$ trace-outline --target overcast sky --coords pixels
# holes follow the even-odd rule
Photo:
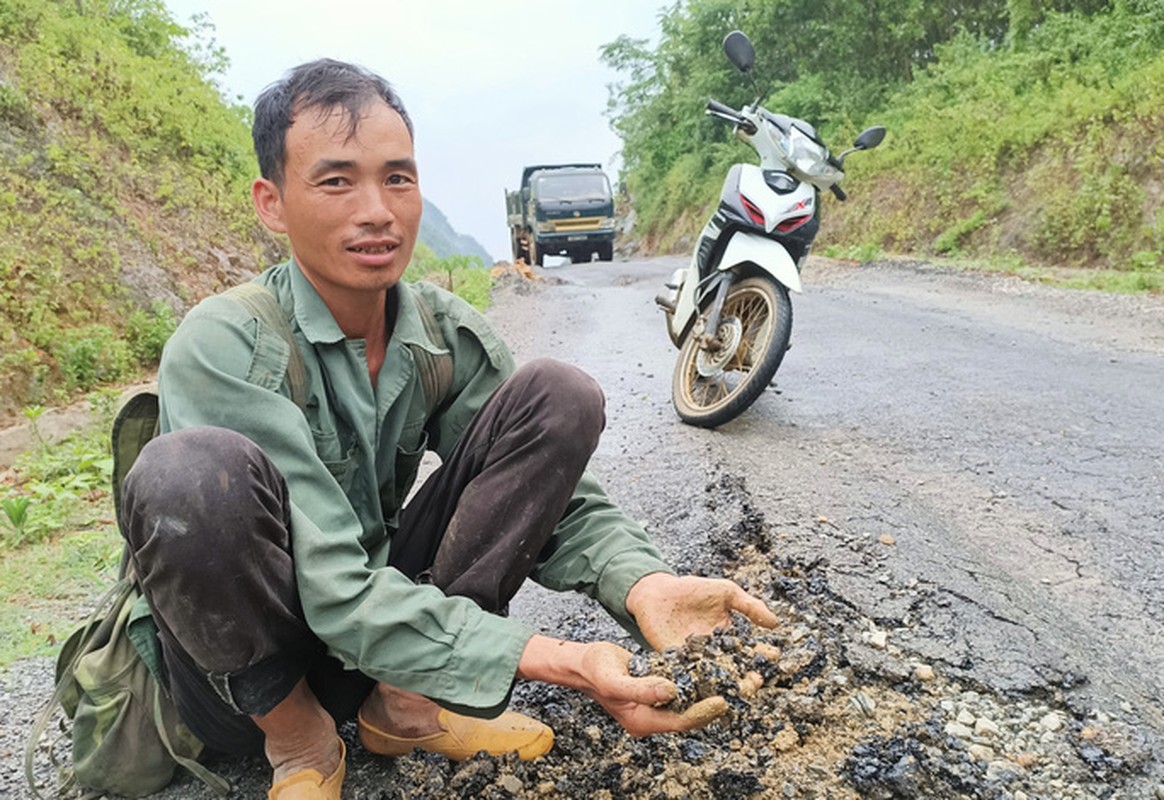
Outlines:
[[[665,0],[284,0],[165,0],[177,22],[187,24],[195,13],[206,12],[232,65],[224,78],[228,95],[250,105],[264,87],[297,63],[324,56],[357,62],[385,76],[400,93],[414,122],[422,192],[444,212],[457,232],[473,235],[496,259],[510,259],[503,191],[515,188],[525,164],[587,161],[604,164],[613,179],[619,143],[605,116],[607,85],[618,78],[599,61],[599,48],[622,34],[658,41],[658,14]]]

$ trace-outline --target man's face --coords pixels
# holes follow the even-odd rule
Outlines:
[[[299,266],[326,302],[356,292],[378,292],[397,283],[411,258],[423,209],[412,141],[402,117],[384,102],[376,100],[364,109],[354,136],[350,136],[349,120],[341,109],[310,109],[297,112],[286,135],[283,189],[262,178],[252,188],[255,205],[266,226],[287,235]]]

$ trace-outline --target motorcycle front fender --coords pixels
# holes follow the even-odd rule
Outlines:
[[[801,293],[802,289],[799,274],[795,263],[785,248],[776,241],[745,231],[736,231],[726,248],[718,268],[721,271],[728,271],[746,263],[752,263],[769,273],[779,282],[791,291]]]

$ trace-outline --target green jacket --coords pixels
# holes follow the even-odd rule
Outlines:
[[[294,315],[292,327],[307,370],[308,400],[304,413],[291,400],[283,381],[287,352],[280,339],[235,302],[212,296],[190,311],[165,349],[159,373],[162,432],[200,425],[220,426],[238,431],[259,444],[285,477],[290,493],[293,553],[303,609],[309,626],[345,664],[383,682],[456,706],[491,710],[507,701],[520,656],[533,631],[521,622],[484,612],[469,599],[446,596],[433,586],[417,585],[386,565],[397,516],[427,449],[445,458],[486,399],[515,367],[511,353],[482,316],[459,298],[428,284],[398,284],[396,322],[374,392],[370,382],[362,340],[347,340],[320,297],[292,261],[269,268],[259,278]],[[611,503],[592,476],[585,475],[556,530],[553,554],[537,566],[533,578],[551,590],[578,589],[597,599],[631,634],[639,634],[624,605],[632,583],[647,573],[670,570],[643,530]],[[435,315],[454,360],[450,398],[426,425],[425,401],[408,344],[440,352],[427,336],[415,303],[419,292]]]

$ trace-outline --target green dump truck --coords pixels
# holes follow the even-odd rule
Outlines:
[[[575,263],[589,261],[595,253],[599,260],[612,261],[615,232],[614,205],[609,181],[599,164],[529,165],[523,169],[520,189],[506,192],[507,215],[514,261],[523,259],[528,263],[543,266],[546,255],[566,255]]]

